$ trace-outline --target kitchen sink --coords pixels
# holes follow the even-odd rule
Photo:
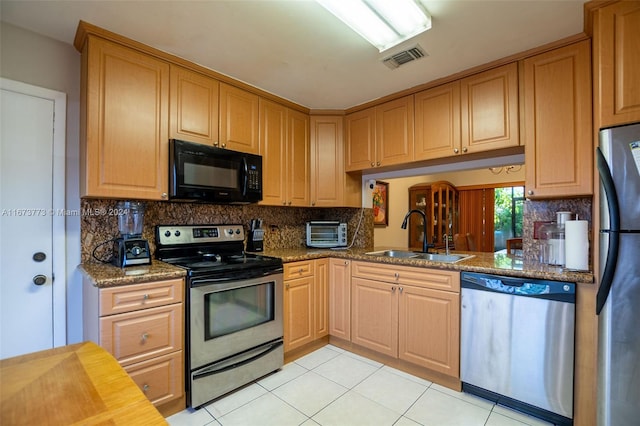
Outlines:
[[[399,250],[386,250],[382,251],[370,252],[365,253],[366,255],[399,258],[406,258],[430,260],[431,261],[447,263],[453,263],[473,257],[473,255],[451,254],[443,254],[427,253]]]

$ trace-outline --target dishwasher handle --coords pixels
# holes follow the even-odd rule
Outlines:
[[[554,300],[572,303],[575,303],[575,283],[571,283],[545,280],[501,276],[466,272],[462,272],[461,277],[461,285],[463,292],[467,289],[507,294],[517,296]]]

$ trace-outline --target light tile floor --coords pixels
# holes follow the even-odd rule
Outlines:
[[[549,425],[544,422],[471,395],[457,392],[330,345],[327,345],[285,366],[280,370],[198,410],[188,409],[167,418],[171,426],[253,426],[284,425],[323,426],[391,425],[400,426],[424,425],[499,426]]]

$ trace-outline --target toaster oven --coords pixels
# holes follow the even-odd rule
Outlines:
[[[311,221],[306,223],[306,243],[307,247],[322,248],[347,247],[347,224],[336,221]]]

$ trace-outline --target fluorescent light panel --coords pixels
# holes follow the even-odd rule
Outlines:
[[[431,28],[431,16],[414,0],[315,0],[368,41],[378,48],[380,52],[390,48],[414,36]]]

